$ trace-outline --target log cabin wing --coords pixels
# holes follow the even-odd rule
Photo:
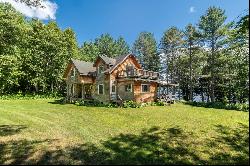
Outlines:
[[[120,101],[132,100],[139,103],[144,102],[152,102],[156,100],[157,96],[157,91],[159,83],[159,73],[152,71],[148,71],[143,69],[136,58],[133,54],[127,54],[114,58],[110,58],[106,56],[98,56],[94,63],[81,61],[77,60],[71,60],[66,69],[64,74],[64,78],[66,82],[67,86],[67,100],[80,99],[93,99],[105,103]]]

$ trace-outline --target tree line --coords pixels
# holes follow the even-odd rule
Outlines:
[[[248,100],[249,88],[248,89],[249,58],[248,47],[249,29],[248,25],[250,16],[246,15],[241,17],[235,22],[225,23],[226,18],[224,10],[216,7],[210,7],[200,19],[196,25],[188,24],[182,31],[176,27],[171,27],[164,32],[160,42],[158,44],[152,32],[141,32],[131,47],[128,44],[122,36],[115,39],[110,34],[104,34],[89,42],[85,42],[80,46],[78,45],[74,31],[69,28],[64,30],[60,29],[55,21],[51,21],[46,24],[36,19],[28,19],[14,9],[11,5],[4,3],[0,3],[0,94],[10,94],[19,92],[28,93],[64,93],[65,89],[65,84],[62,76],[66,66],[70,59],[74,58],[86,61],[94,61],[98,55],[106,55],[110,57],[114,57],[131,52],[135,54],[142,65],[145,69],[160,72],[161,78],[171,83],[179,83],[180,90],[182,95],[185,100],[193,100],[195,94],[201,96],[203,101],[244,102]]]

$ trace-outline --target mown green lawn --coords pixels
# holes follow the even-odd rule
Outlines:
[[[195,107],[179,103],[169,106],[150,106],[138,109],[130,108],[114,108],[92,107],[77,106],[72,104],[58,104],[51,100],[0,100],[0,164],[248,164],[249,160],[249,113],[245,112]]]

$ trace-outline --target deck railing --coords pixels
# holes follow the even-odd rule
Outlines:
[[[138,69],[134,69],[132,70],[123,70],[118,73],[118,78],[135,78],[148,79],[157,80],[159,78],[159,74],[160,73],[151,71]]]

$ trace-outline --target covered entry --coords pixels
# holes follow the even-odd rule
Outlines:
[[[77,99],[92,99],[92,84],[80,84],[74,83],[72,84],[68,84],[67,89],[67,95],[70,101]]]

